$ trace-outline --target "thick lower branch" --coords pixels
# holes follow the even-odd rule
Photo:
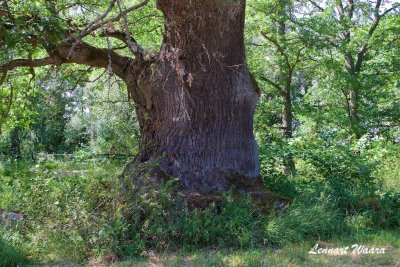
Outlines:
[[[122,56],[111,50],[98,48],[85,43],[81,43],[75,46],[74,51],[70,52],[72,44],[55,47],[48,51],[49,56],[41,59],[16,59],[0,66],[0,72],[4,73],[18,67],[41,67],[51,65],[59,65],[67,63],[72,63],[86,65],[91,67],[106,68],[124,80],[129,74],[130,65],[134,64],[134,60],[128,57]]]

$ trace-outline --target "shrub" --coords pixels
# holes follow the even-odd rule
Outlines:
[[[230,194],[223,195],[223,202],[217,204],[213,203],[208,207],[204,209],[194,208],[190,208],[185,198],[176,196],[174,188],[167,184],[163,184],[157,188],[147,187],[148,192],[141,191],[135,194],[135,199],[130,202],[128,220],[133,221],[133,228],[132,233],[136,233],[131,237],[137,239],[137,232],[140,236],[140,240],[144,240],[144,245],[146,249],[164,249],[174,247],[179,247],[191,249],[217,245],[223,247],[250,247],[256,244],[259,239],[257,230],[261,226],[250,199],[243,197],[234,197]]]

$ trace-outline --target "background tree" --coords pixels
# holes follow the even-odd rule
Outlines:
[[[281,100],[282,106],[280,128],[281,126],[281,138],[290,139],[293,137],[294,117],[294,110],[293,101],[299,94],[302,88],[300,78],[300,71],[306,60],[305,51],[307,44],[296,27],[298,26],[291,21],[295,20],[294,7],[292,1],[265,1],[261,2],[255,1],[250,6],[250,22],[248,26],[251,30],[250,37],[250,43],[256,47],[250,51],[252,64],[257,64],[254,72],[259,81],[265,83],[270,87],[270,91],[276,92]],[[287,173],[295,174],[295,163],[290,152],[285,158],[285,169]]]
[[[345,101],[345,108],[348,118],[348,124],[352,133],[358,138],[374,128],[369,125],[370,115],[366,111],[374,108],[370,103],[378,101],[372,95],[376,89],[385,87],[386,81],[394,72],[385,72],[386,77],[382,77],[382,73],[377,75],[376,60],[387,51],[385,47],[381,42],[382,35],[396,31],[396,22],[399,17],[392,14],[398,11],[398,3],[379,0],[373,3],[369,1],[326,1],[319,4],[314,1],[306,1],[302,14],[309,14],[311,9],[312,16],[299,23],[303,29],[302,33],[306,37],[312,37],[308,43],[312,43],[324,51],[323,58],[318,57],[328,64],[326,71],[330,72],[329,76],[333,78],[333,86],[337,88]],[[397,38],[391,38],[395,43]]]

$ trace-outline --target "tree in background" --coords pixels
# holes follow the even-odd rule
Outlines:
[[[294,115],[293,98],[297,96],[302,88],[299,78],[300,71],[306,60],[305,50],[308,45],[297,29],[297,25],[292,22],[295,18],[293,1],[264,1],[262,2],[254,1],[250,6],[251,15],[249,21],[250,34],[252,39],[251,44],[255,48],[251,49],[260,51],[250,51],[251,55],[255,53],[251,58],[258,65],[253,67],[255,75],[260,82],[264,82],[273,90],[277,92],[282,104],[282,110],[280,116],[281,137],[288,140],[293,138]],[[292,156],[289,152],[284,159],[285,171],[290,174],[295,175],[295,163]]]
[[[272,1],[250,1],[247,20],[247,47],[251,71],[254,75],[261,89],[261,96],[256,117],[256,132],[261,149],[263,174],[267,176],[273,176],[277,169],[283,170],[280,175],[289,169],[286,159],[293,155],[293,161],[299,164],[299,169],[303,169],[304,147],[308,147],[308,142],[348,143],[353,137],[355,143],[362,136],[398,140],[399,89],[398,84],[399,65],[398,48],[399,18],[397,5],[392,1],[387,1],[372,3],[365,1],[354,1],[353,22],[349,25],[343,25],[339,22],[337,6],[341,4],[337,1]],[[277,130],[283,126],[281,108],[286,101],[281,92],[290,91],[292,120],[291,124],[294,135],[290,142],[285,142]],[[345,63],[344,50],[349,52],[356,59],[360,53],[361,70],[356,74],[350,75]],[[350,88],[358,88],[358,119],[351,119],[350,111],[351,103]],[[346,27],[350,32],[350,43],[345,44],[341,34]],[[290,76],[288,60],[295,63],[300,50],[298,62]],[[343,1],[344,13],[350,12],[350,3]],[[285,86],[285,81],[291,81],[290,90],[282,90]],[[377,6],[379,10],[379,20],[374,19]],[[377,23],[372,35],[368,31]]]
[[[0,151],[9,155],[28,155],[32,158],[36,158],[36,154],[41,152],[48,153],[72,153],[82,149],[91,151],[92,153],[103,154],[109,153],[111,147],[115,146],[119,154],[134,154],[138,152],[138,140],[139,134],[132,101],[127,98],[125,86],[113,77],[103,73],[94,71],[90,74],[84,69],[56,68],[58,69],[50,69],[45,72],[37,72],[35,81],[32,85],[34,93],[29,96],[16,96],[13,100],[10,116],[5,121],[1,138]],[[30,105],[16,114],[17,104],[20,100]],[[21,91],[17,85],[15,92],[19,93]]]
[[[114,78],[107,75],[99,76],[99,73],[93,73],[89,80],[97,80],[96,83],[87,84],[75,90],[74,91],[76,101],[71,108],[70,117],[65,129],[66,144],[67,148],[82,147],[89,149],[92,153],[108,154],[113,146],[116,150],[116,153],[121,154],[129,155],[138,153],[140,135],[137,121],[134,110],[134,105],[128,98],[126,94],[126,88],[122,82]]]
[[[350,131],[354,134],[357,139],[369,131],[374,130],[375,126],[368,121],[377,115],[370,109],[377,109],[376,104],[383,95],[378,96],[390,82],[391,78],[396,73],[396,69],[390,66],[394,59],[393,49],[398,39],[395,32],[398,32],[398,25],[399,17],[393,14],[399,9],[399,4],[391,1],[366,1],[340,0],[338,1],[324,1],[320,3],[315,1],[304,1],[302,14],[306,18],[298,22],[304,36],[309,39],[309,43],[321,52],[317,58],[321,62],[325,62],[326,66],[321,75],[325,76],[324,81],[339,90],[344,100]],[[332,83],[325,77],[331,77]],[[318,87],[323,87],[323,83],[319,83]],[[394,92],[389,92],[392,97]],[[390,96],[385,91],[385,95]]]

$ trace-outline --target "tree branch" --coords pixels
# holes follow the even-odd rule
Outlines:
[[[135,56],[135,57],[141,61],[143,61],[143,49],[139,46],[137,42],[131,35],[128,28],[128,20],[125,13],[124,15],[120,3],[120,0],[118,0],[118,7],[120,11],[120,14],[123,14],[122,16],[124,23],[124,31],[127,45]]]
[[[273,38],[268,36],[265,32],[261,32],[262,36],[271,42],[275,45],[279,52],[284,58],[284,59],[289,71],[291,68],[291,66],[288,55],[285,52],[283,48],[278,42],[278,41]]]
[[[269,79],[264,76],[259,76],[259,77],[261,80],[266,82],[274,87],[281,93],[283,93],[283,89],[276,83]]]
[[[76,45],[75,51],[70,56],[69,53],[72,45],[65,45],[54,48],[52,50],[48,57],[30,60],[31,59],[16,59],[0,66],[0,71],[4,73],[5,72],[20,67],[40,67],[50,65],[60,65],[66,63],[72,63],[85,65],[98,68],[105,68],[111,71],[124,80],[128,74],[128,69],[134,61],[131,58],[122,56],[111,50],[98,48],[82,42]]]
[[[117,0],[112,0],[112,1],[108,9],[99,17],[88,24],[85,28],[81,30],[76,38],[72,36],[60,42],[63,44],[71,42],[73,40],[75,40],[75,42],[71,47],[72,52],[76,45],[82,38],[95,31],[101,28],[103,25],[120,20],[124,16],[129,13],[144,6],[148,4],[149,0],[145,0],[139,4],[133,6],[120,13],[116,16],[107,20],[104,20],[108,15],[116,4]]]
[[[304,46],[300,48],[296,55],[296,58],[294,64],[293,63],[291,71],[293,71],[296,66],[300,61],[301,53],[306,47],[307,46]]]
[[[75,83],[73,87],[68,90],[69,91],[74,91],[79,85],[82,81],[83,77],[90,72],[93,68],[94,67],[90,67],[88,68],[82,72],[82,74],[77,78]]]
[[[361,49],[358,53],[357,55],[357,59],[355,67],[355,71],[357,72],[361,71],[362,62],[363,62],[366,51],[367,53],[368,48],[367,44],[364,44]]]
[[[11,70],[18,67],[38,67],[50,65],[59,65],[63,63],[62,59],[56,56],[50,56],[52,57],[48,57],[39,59],[29,60],[31,59],[16,59],[9,62],[0,66],[0,71],[4,72],[3,73]]]
[[[400,4],[396,3],[398,4],[392,4],[394,5],[390,8],[384,11],[380,16],[381,17],[385,16],[387,14],[395,9],[400,7]]]
[[[132,51],[136,58],[141,59],[143,58],[144,49],[139,45],[133,36],[128,33],[116,30],[117,31],[113,31],[105,29],[100,35],[100,37],[111,37],[117,39],[121,41]]]
[[[95,31],[91,29],[96,26],[98,26],[100,27],[105,24],[100,24],[101,21],[108,16],[109,13],[111,12],[115,5],[117,1],[118,0],[112,0],[109,6],[105,12],[97,18],[88,23],[85,28],[81,30],[76,38],[78,40],[82,39],[83,37],[87,35],[93,31]],[[69,42],[72,38],[68,40]]]
[[[119,40],[127,44],[125,33],[121,31],[116,30],[114,31],[108,30],[106,29],[98,36],[103,37],[111,37]],[[134,41],[133,37],[131,37]]]
[[[349,7],[348,16],[351,21],[353,19],[354,11],[354,0],[348,0],[348,9]]]
[[[343,5],[342,0],[337,0],[338,3],[337,10],[339,17],[339,21],[342,21],[344,16],[344,9]]]
[[[3,84],[6,79],[8,71],[6,69],[5,71],[4,69],[3,74],[0,79],[0,86]]]
[[[382,0],[377,0],[374,10],[375,13],[378,14],[379,14],[379,9],[382,3]]]
[[[381,5],[382,0],[378,0],[376,4],[374,9],[375,19],[371,26],[371,27],[368,32],[368,38],[366,42],[362,47],[358,53],[357,55],[357,59],[355,67],[356,72],[358,72],[361,70],[361,66],[364,59],[365,53],[367,52],[368,48],[368,42],[369,40],[373,35],[379,24],[381,19],[387,14],[398,7],[400,5],[396,4],[395,4],[390,8],[385,11],[380,15],[379,13],[379,9]]]
[[[314,1],[310,0],[309,1],[310,3],[322,12],[324,12],[325,9],[323,8]]]

